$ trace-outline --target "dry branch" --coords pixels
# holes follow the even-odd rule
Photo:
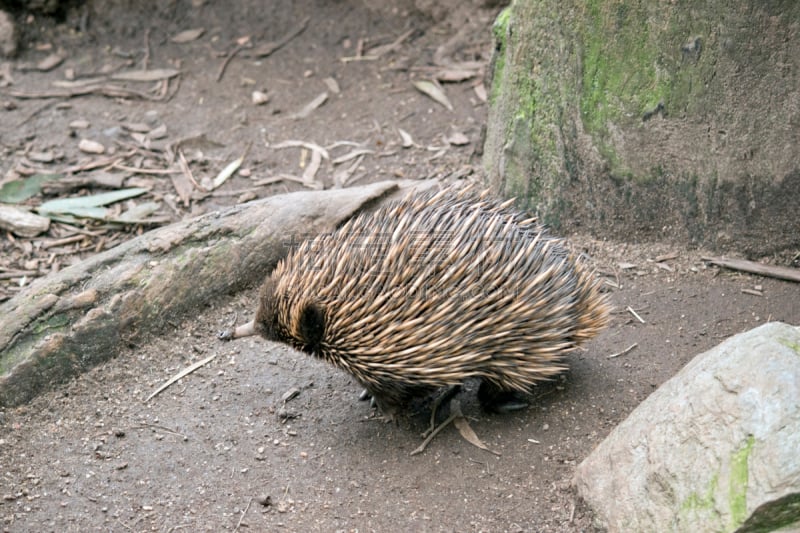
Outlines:
[[[219,297],[259,282],[289,249],[288,241],[332,229],[354,214],[397,188],[395,183],[383,182],[364,187],[320,192],[305,192],[268,198],[157,229],[35,282],[0,307],[0,406],[19,405],[44,390],[117,354],[123,346],[145,342],[148,335],[161,329],[167,321],[177,322]]]
[[[708,257],[704,257],[703,260],[710,263],[721,267],[784,280],[796,282],[800,282],[800,270],[792,268],[786,267],[767,265],[752,261],[740,259],[732,259]]]

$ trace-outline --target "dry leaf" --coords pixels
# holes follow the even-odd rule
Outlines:
[[[165,138],[167,135],[167,130],[166,125],[162,124],[149,132],[149,137],[154,140]]]
[[[303,173],[302,178],[304,182],[313,183],[315,179],[316,174],[321,164],[322,159],[322,155],[319,151],[313,150],[315,151],[311,151],[311,161],[306,167]]]
[[[329,91],[334,94],[340,94],[340,88],[338,82],[334,78],[330,77],[323,78],[323,80]]]
[[[328,98],[328,92],[323,92],[306,105],[299,111],[291,116],[292,118],[297,119],[301,119],[305,118],[310,115],[313,111],[322,105],[326,102]]]
[[[155,81],[159,81],[172,78],[180,74],[180,71],[173,69],[153,69],[151,70],[145,70],[118,72],[111,75],[111,79],[119,81],[151,82]]]
[[[414,142],[412,137],[409,133],[402,129],[398,127],[398,132],[401,137],[402,141],[402,148],[409,148],[413,146]]]
[[[436,73],[435,77],[438,81],[445,82],[460,82],[476,77],[479,71],[472,69],[467,69],[449,68],[447,69],[443,69]]]
[[[146,133],[150,132],[151,128],[150,126],[144,123],[122,123],[121,126],[126,129],[132,132],[141,133]]]
[[[484,84],[482,82],[474,86],[474,91],[479,100],[483,102],[486,102],[488,98],[487,92]]]
[[[501,455],[500,453],[493,450],[486,446],[474,432],[466,419],[461,412],[459,402],[456,400],[452,400],[450,405],[451,407],[451,412],[457,413],[457,415],[453,421],[454,424],[463,438],[473,445],[479,448],[489,452],[495,455]]]
[[[49,55],[37,63],[36,69],[42,71],[49,71],[53,69],[62,63],[65,58],[65,56],[60,53],[54,53]]]
[[[105,151],[105,147],[101,143],[90,140],[84,138],[79,142],[78,149],[83,152],[87,153],[96,154],[103,154]]]
[[[460,132],[456,131],[449,135],[445,140],[450,144],[456,146],[462,146],[470,143],[469,138],[464,134]]]
[[[196,28],[182,31],[175,35],[170,39],[174,43],[181,44],[193,41],[197,39],[203,35],[206,29],[203,28]]]
[[[448,110],[453,111],[453,106],[442,89],[436,84],[430,81],[423,80],[413,82],[414,87],[424,94],[428,96],[448,109]]]

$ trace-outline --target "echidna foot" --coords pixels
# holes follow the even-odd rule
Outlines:
[[[489,381],[482,381],[478,390],[478,398],[482,408],[487,412],[496,413],[507,413],[520,410],[527,408],[529,404],[521,394],[515,391],[507,391],[501,389]]]

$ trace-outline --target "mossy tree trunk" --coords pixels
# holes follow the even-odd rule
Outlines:
[[[630,238],[665,238],[754,253],[767,253],[800,245],[800,3],[790,0],[768,2],[711,0],[691,2],[517,0],[499,15],[494,27],[496,47],[492,70],[489,122],[484,163],[491,186],[505,196],[517,196],[521,205],[540,214],[546,222],[561,230],[587,229],[597,234]]]

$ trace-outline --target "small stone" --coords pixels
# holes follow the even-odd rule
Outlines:
[[[262,105],[267,103],[270,99],[269,94],[261,91],[256,90],[252,92],[251,96],[251,100],[254,105]]]
[[[103,154],[106,150],[104,146],[100,143],[84,138],[79,142],[78,149],[86,153],[95,154]]]

